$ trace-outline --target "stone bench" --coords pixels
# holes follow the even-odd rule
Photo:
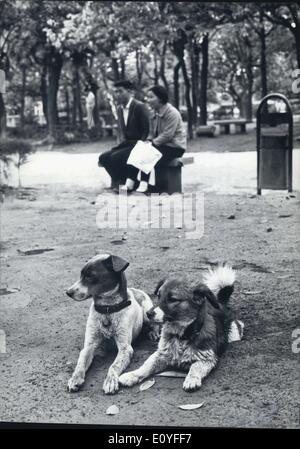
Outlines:
[[[202,125],[197,128],[196,133],[198,137],[214,137],[215,135],[216,126],[214,125]]]
[[[182,193],[182,179],[181,172],[184,165],[192,164],[194,161],[194,157],[185,155],[181,158],[176,158],[162,165],[157,169],[155,173],[156,177],[156,185],[150,187],[152,193],[162,193],[164,192],[169,194],[178,193]],[[111,187],[116,187],[112,181],[111,183]]]
[[[227,119],[229,120],[223,119],[225,120],[215,120],[214,123],[215,125],[219,125],[222,132],[224,130],[225,135],[226,134],[230,134],[230,125],[234,125],[235,129],[236,132],[240,131],[242,133],[246,133],[246,124],[250,122],[248,120],[238,119]]]
[[[194,161],[194,157],[184,155],[182,158],[176,158],[162,165],[155,171],[156,177],[156,185],[153,187],[151,187],[151,191],[155,193],[162,193],[164,192],[169,194],[178,193],[182,193],[182,177],[181,172],[184,165],[192,164]]]

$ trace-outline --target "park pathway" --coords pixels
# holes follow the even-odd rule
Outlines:
[[[194,156],[194,163],[185,167],[183,171],[183,184],[185,189],[189,190],[196,186],[204,192],[212,192],[218,194],[239,194],[256,192],[256,152],[236,152],[214,153],[210,152],[188,153],[188,156]],[[37,153],[30,155],[28,161],[21,169],[22,187],[29,187],[43,185],[61,184],[65,187],[72,186],[100,189],[109,186],[110,181],[105,169],[97,167],[98,153],[74,153],[59,151],[38,151]],[[294,158],[293,167],[293,190],[300,191],[300,149],[294,149],[293,154]],[[13,183],[17,185],[17,177],[15,172]]]

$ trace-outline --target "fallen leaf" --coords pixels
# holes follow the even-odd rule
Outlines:
[[[187,373],[186,373],[179,371],[173,371],[169,370],[171,371],[164,371],[160,373],[156,374],[157,376],[168,377],[185,378]]]
[[[244,291],[243,293],[246,295],[255,295],[260,294],[263,292],[261,291]]]
[[[113,406],[108,407],[106,411],[106,414],[109,415],[114,415],[119,413],[119,408],[115,405],[111,405]]]
[[[20,254],[25,255],[32,255],[41,254],[45,252],[51,251],[55,250],[52,248],[39,248],[41,249],[25,250],[25,251],[17,249],[19,250],[17,250]]]
[[[118,245],[124,244],[124,241],[122,240],[114,240],[110,242],[111,244]]]
[[[155,380],[154,379],[150,379],[152,380],[149,380],[141,384],[139,389],[141,390],[139,391],[144,391],[150,388],[155,384]]]
[[[19,292],[20,290],[20,288],[0,288],[0,295],[6,295]]]
[[[292,214],[281,214],[277,217],[282,218],[287,218],[292,216]]]
[[[231,215],[226,218],[230,219],[235,219],[235,215]]]
[[[192,410],[200,408],[204,405],[204,402],[196,404],[187,404],[179,405],[178,408],[185,410]]]

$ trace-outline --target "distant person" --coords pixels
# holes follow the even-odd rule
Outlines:
[[[162,153],[162,157],[157,163],[155,167],[158,167],[175,158],[181,157],[186,150],[187,146],[186,132],[180,112],[168,102],[168,93],[164,87],[159,85],[155,85],[148,90],[146,100],[153,111],[150,117],[151,129],[148,139],[153,143],[151,144]],[[125,185],[132,185],[135,183],[139,170],[132,166],[128,166],[127,173],[128,178]],[[150,174],[141,172],[141,181],[137,191],[144,193],[148,190],[148,183]]]
[[[87,123],[88,130],[92,130],[95,126],[93,112],[94,114],[95,102],[95,96],[94,94],[88,86],[85,90],[86,94],[87,92],[86,101]]]
[[[114,83],[114,98],[117,105],[117,110],[119,126],[121,130],[121,142],[110,150],[105,152],[100,155],[98,165],[104,167],[112,179],[114,188],[124,183],[126,178],[126,163],[132,149],[136,144],[138,140],[145,140],[149,133],[149,114],[145,105],[134,98],[134,86],[129,80],[121,80]],[[129,181],[127,186],[130,191],[134,188],[134,181]]]

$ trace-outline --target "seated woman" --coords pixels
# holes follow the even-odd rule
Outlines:
[[[168,102],[168,94],[165,88],[159,85],[155,85],[149,89],[146,100],[150,106],[154,113],[151,119],[151,130],[148,138],[152,143],[162,154],[161,159],[157,162],[156,167],[165,164],[166,162],[183,155],[187,146],[186,133],[180,112]],[[127,165],[127,176],[126,183],[124,187],[128,190],[133,190],[137,177],[138,169],[130,165]],[[143,193],[147,192],[149,176],[141,171],[141,181],[137,191]]]

